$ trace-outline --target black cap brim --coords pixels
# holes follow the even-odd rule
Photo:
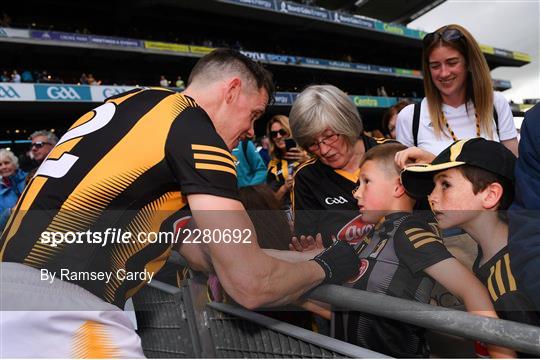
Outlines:
[[[401,178],[401,182],[408,194],[416,198],[419,198],[427,196],[434,190],[434,184],[433,177],[435,173],[441,171],[463,165],[466,163],[459,161],[453,161],[434,165],[428,164],[417,164],[408,166],[403,169],[400,175]]]

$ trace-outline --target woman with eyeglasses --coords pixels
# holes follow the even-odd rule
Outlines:
[[[4,149],[0,149],[0,226],[0,230],[3,230],[12,209],[16,204],[26,185],[26,177],[27,173],[18,168],[18,158],[10,150]]]
[[[293,182],[293,174],[298,165],[310,159],[305,151],[295,146],[287,148],[286,139],[291,138],[291,133],[288,116],[282,115],[275,115],[269,121],[267,125],[267,135],[270,140],[270,161],[268,165],[267,178],[267,182],[274,192],[278,200],[282,205],[284,209],[290,209],[290,192]]]
[[[305,89],[297,98],[292,107],[290,115],[291,132],[299,145],[315,156],[297,169],[294,180],[293,195],[294,226],[296,235],[314,235],[321,233],[324,245],[328,246],[334,238],[354,243],[359,242],[369,229],[359,217],[357,204],[352,195],[358,181],[360,160],[367,150],[388,140],[377,140],[363,134],[363,124],[357,109],[351,100],[343,91],[332,85],[313,85]]]
[[[444,149],[457,140],[478,137],[499,141],[517,155],[518,149],[517,133],[509,104],[502,94],[494,92],[489,67],[478,43],[466,29],[458,25],[448,25],[424,36],[422,61],[424,80],[425,97],[415,112],[415,105],[408,105],[397,116],[397,140],[405,145],[413,147],[396,154],[396,163],[402,167],[408,162],[429,162]]]

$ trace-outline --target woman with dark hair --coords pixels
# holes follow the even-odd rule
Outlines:
[[[415,105],[409,105],[400,112],[397,119],[397,140],[405,145],[414,147],[399,153],[395,158],[401,167],[410,160],[419,162],[429,162],[445,148],[458,139],[481,137],[500,142],[517,155],[518,149],[517,133],[509,104],[502,94],[494,92],[488,65],[479,45],[470,33],[461,26],[452,24],[442,27],[434,32],[426,35],[423,40],[423,53],[422,58],[423,66],[425,97],[415,112]]]
[[[381,130],[384,137],[390,139],[396,139],[396,130],[397,116],[400,111],[411,103],[405,100],[403,100],[387,109],[383,115],[381,125]]]
[[[275,197],[273,191],[265,184],[258,185],[239,188],[239,196],[252,222],[257,233],[257,240],[261,248],[265,249],[288,250],[288,246],[292,235],[291,229],[284,211],[281,209],[280,204]]]

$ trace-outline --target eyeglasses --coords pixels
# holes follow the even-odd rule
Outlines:
[[[464,36],[459,29],[447,29],[442,32],[433,32],[425,35],[422,41],[423,43],[424,49],[430,46],[436,41],[442,38],[445,41],[452,42],[460,40],[465,37]]]
[[[272,138],[276,138],[278,134],[282,136],[282,137],[287,135],[288,134],[286,130],[284,129],[279,129],[281,130],[274,131],[270,131],[270,137]]]
[[[337,141],[340,135],[341,134],[332,134],[325,137],[319,141],[317,141],[309,145],[307,148],[310,152],[314,152],[319,150],[320,148],[320,144],[329,145],[331,145]]]
[[[46,145],[52,145],[52,144],[48,142],[39,141],[31,144],[31,148],[35,148],[39,149]]]

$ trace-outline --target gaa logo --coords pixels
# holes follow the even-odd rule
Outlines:
[[[105,98],[107,98],[118,95],[125,92],[129,91],[131,89],[125,88],[105,88],[102,93]]]
[[[328,205],[344,204],[348,202],[343,196],[338,196],[340,197],[329,197],[325,198],[325,203]]]
[[[52,86],[47,89],[47,96],[52,99],[59,100],[57,99],[66,100],[81,100],[81,98],[75,89],[70,87],[62,87]]]
[[[10,86],[0,86],[0,98],[7,98],[11,99],[14,98],[20,98],[20,95],[16,92],[14,88]]]

